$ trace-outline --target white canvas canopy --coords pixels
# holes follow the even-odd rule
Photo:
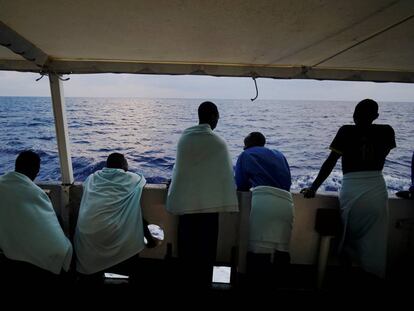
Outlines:
[[[0,43],[5,47],[0,47],[0,70],[13,70],[38,72],[42,70],[58,73],[112,73],[179,74],[191,74],[221,76],[242,76],[278,78],[410,82],[414,82],[414,0],[337,0],[288,0],[284,1],[256,0],[108,0],[71,1],[57,0],[0,0]]]

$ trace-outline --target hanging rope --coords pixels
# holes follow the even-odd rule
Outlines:
[[[38,81],[42,79],[43,77],[48,75],[48,73],[46,72],[40,72],[40,77],[35,80]]]
[[[58,75],[58,79],[62,81],[69,81],[70,79],[70,77],[65,78],[64,79],[62,75]]]
[[[42,71],[38,74],[40,74],[40,77],[35,80],[37,81],[41,80],[44,76],[48,76],[49,74],[50,73],[46,71]],[[55,72],[52,72],[57,75],[59,80],[63,81],[67,81],[70,80],[70,77],[66,78],[63,78],[62,75],[60,75]]]
[[[253,99],[252,97],[251,100],[252,102],[258,98],[258,89],[256,79],[255,77],[252,77],[253,80],[255,85],[256,95]]]

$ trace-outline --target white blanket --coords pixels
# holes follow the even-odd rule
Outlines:
[[[193,213],[234,212],[238,212],[238,203],[231,159],[225,142],[211,130],[210,126],[206,124],[203,124],[186,129],[183,133],[178,143],[176,160],[173,171],[173,175],[167,199],[167,203],[166,207],[169,212],[178,215]]]
[[[361,265],[363,269],[376,275],[381,277],[385,276],[386,261],[388,234],[388,196],[385,182],[381,172],[376,171],[346,173],[343,178],[342,188],[340,192],[340,204],[342,216],[342,220],[344,224],[344,231],[340,249],[343,247],[351,256],[355,260]]]
[[[81,202],[75,236],[75,247],[77,258],[77,270],[84,274],[91,274],[113,266],[139,253],[144,247],[143,223],[140,203],[141,193],[146,182],[143,176],[117,169],[105,168],[89,176],[84,183],[83,194]]]
[[[249,236],[249,250],[256,253],[273,253],[275,250],[289,252],[289,247],[294,218],[293,202],[291,193],[281,189],[267,186],[259,186],[252,189],[252,202],[250,215]]]
[[[60,273],[62,269],[67,270],[69,269],[72,256],[72,246],[70,242],[66,237],[59,223],[51,202],[49,198],[43,190],[35,184],[25,175],[15,172],[11,172],[0,177],[0,249],[5,256],[13,260],[28,262],[41,268],[56,274]]]

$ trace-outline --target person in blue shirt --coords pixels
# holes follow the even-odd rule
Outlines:
[[[247,275],[251,278],[254,285],[265,284],[278,280],[282,285],[287,279],[287,266],[290,262],[289,248],[294,216],[292,195],[289,191],[291,186],[291,177],[290,170],[287,160],[281,152],[265,148],[266,138],[261,132],[251,132],[244,140],[244,150],[238,158],[235,170],[235,177],[238,191],[252,191],[252,199],[249,223],[249,238],[247,258]],[[272,278],[272,271],[278,275]]]
[[[236,172],[235,170],[237,189],[240,191],[248,191],[250,188],[260,186],[269,186],[289,191],[291,186],[291,178],[290,169],[287,161],[283,154],[276,150],[272,150],[265,147],[266,141],[265,136],[259,132],[251,132],[244,140],[244,151],[239,155],[236,166]]]

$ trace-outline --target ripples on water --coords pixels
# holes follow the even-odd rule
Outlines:
[[[197,123],[197,109],[202,100],[184,99],[66,98],[66,105],[74,173],[76,181],[82,181],[91,173],[103,167],[108,154],[115,151],[126,154],[131,171],[143,172],[149,182],[158,183],[170,179],[176,151],[176,144],[183,130]],[[234,163],[242,149],[244,137],[251,131],[262,131],[268,139],[267,147],[278,149],[284,153],[291,167],[293,182],[292,190],[297,190],[311,183],[329,152],[328,147],[339,127],[344,124],[351,124],[355,102],[293,101],[273,101],[258,100],[253,103],[245,100],[215,100],[220,112],[220,119],[216,132],[227,141]],[[41,154],[42,166],[38,180],[51,181],[60,179],[59,164],[50,98],[44,97],[0,97],[0,175],[13,169],[16,155],[22,150],[32,148]],[[411,156],[414,149],[414,103],[380,103],[380,116],[376,123],[386,123],[391,125],[396,133],[397,149],[391,151],[383,171],[390,191],[405,189],[410,183],[410,166]],[[341,170],[339,162],[334,171],[320,190],[336,191],[341,183]]]

